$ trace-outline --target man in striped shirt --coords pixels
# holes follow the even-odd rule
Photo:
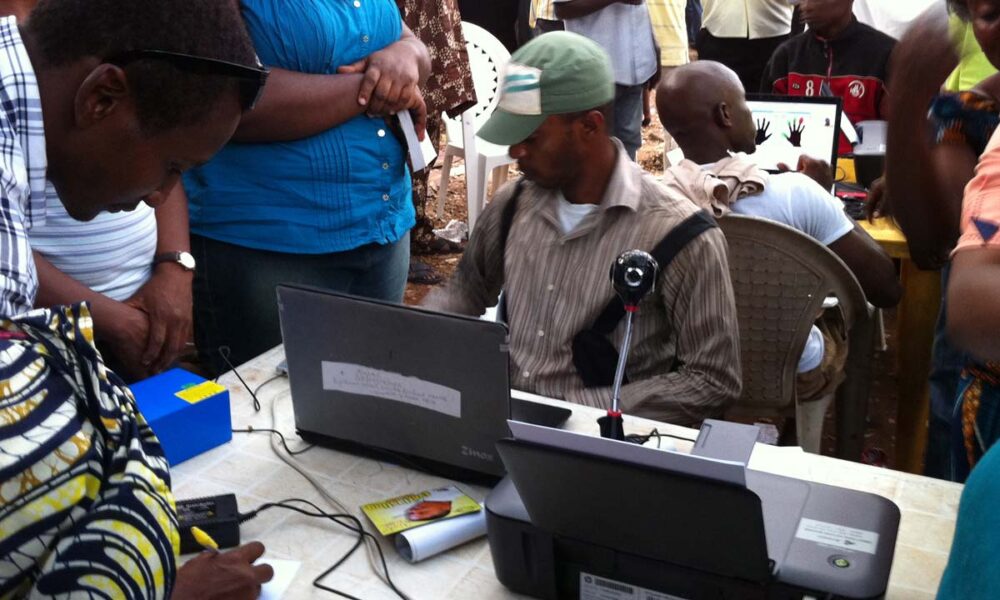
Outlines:
[[[614,81],[608,56],[593,42],[570,32],[553,32],[535,39],[513,55],[505,73],[498,110],[479,134],[490,142],[508,145],[524,176],[519,182],[501,189],[482,214],[452,281],[427,300],[427,306],[476,316],[495,303],[504,289],[511,340],[512,387],[592,406],[607,407],[610,387],[587,387],[573,365],[571,344],[577,333],[590,327],[615,295],[608,281],[608,268],[621,252],[632,249],[650,250],[698,209],[686,198],[673,195],[629,159],[621,143],[609,136],[607,117],[614,94]],[[697,425],[706,417],[719,417],[738,396],[741,388],[737,322],[724,236],[713,227],[691,240],[660,273],[653,292],[640,305],[626,372],[628,382],[620,392],[624,412],[684,425]],[[504,245],[503,215],[511,202],[517,202]],[[625,326],[620,322],[609,337],[616,348],[621,346]]]

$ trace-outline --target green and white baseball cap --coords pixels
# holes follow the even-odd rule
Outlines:
[[[478,133],[479,137],[494,144],[509,145],[520,143],[534,132],[548,116],[583,111],[603,106],[614,99],[615,87],[610,60],[604,49],[586,37],[570,32],[550,32],[536,38],[514,53],[505,68],[501,83],[498,108]]]

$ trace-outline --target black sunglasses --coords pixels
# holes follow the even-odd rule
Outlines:
[[[264,86],[270,71],[258,62],[256,66],[251,66],[210,58],[168,51],[146,49],[126,51],[107,58],[104,62],[121,67],[138,60],[150,59],[166,61],[181,70],[192,73],[232,77],[238,79],[241,108],[245,111],[253,109],[263,93]]]

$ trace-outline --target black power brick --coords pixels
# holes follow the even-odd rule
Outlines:
[[[235,494],[222,495],[176,501],[180,533],[181,554],[198,552],[204,549],[193,537],[190,527],[198,527],[213,538],[221,549],[238,546],[240,542],[239,515]]]

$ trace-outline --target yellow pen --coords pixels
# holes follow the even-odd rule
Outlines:
[[[195,541],[205,549],[211,551],[217,552],[219,548],[218,544],[210,535],[200,528],[196,526],[191,526],[191,533]]]

